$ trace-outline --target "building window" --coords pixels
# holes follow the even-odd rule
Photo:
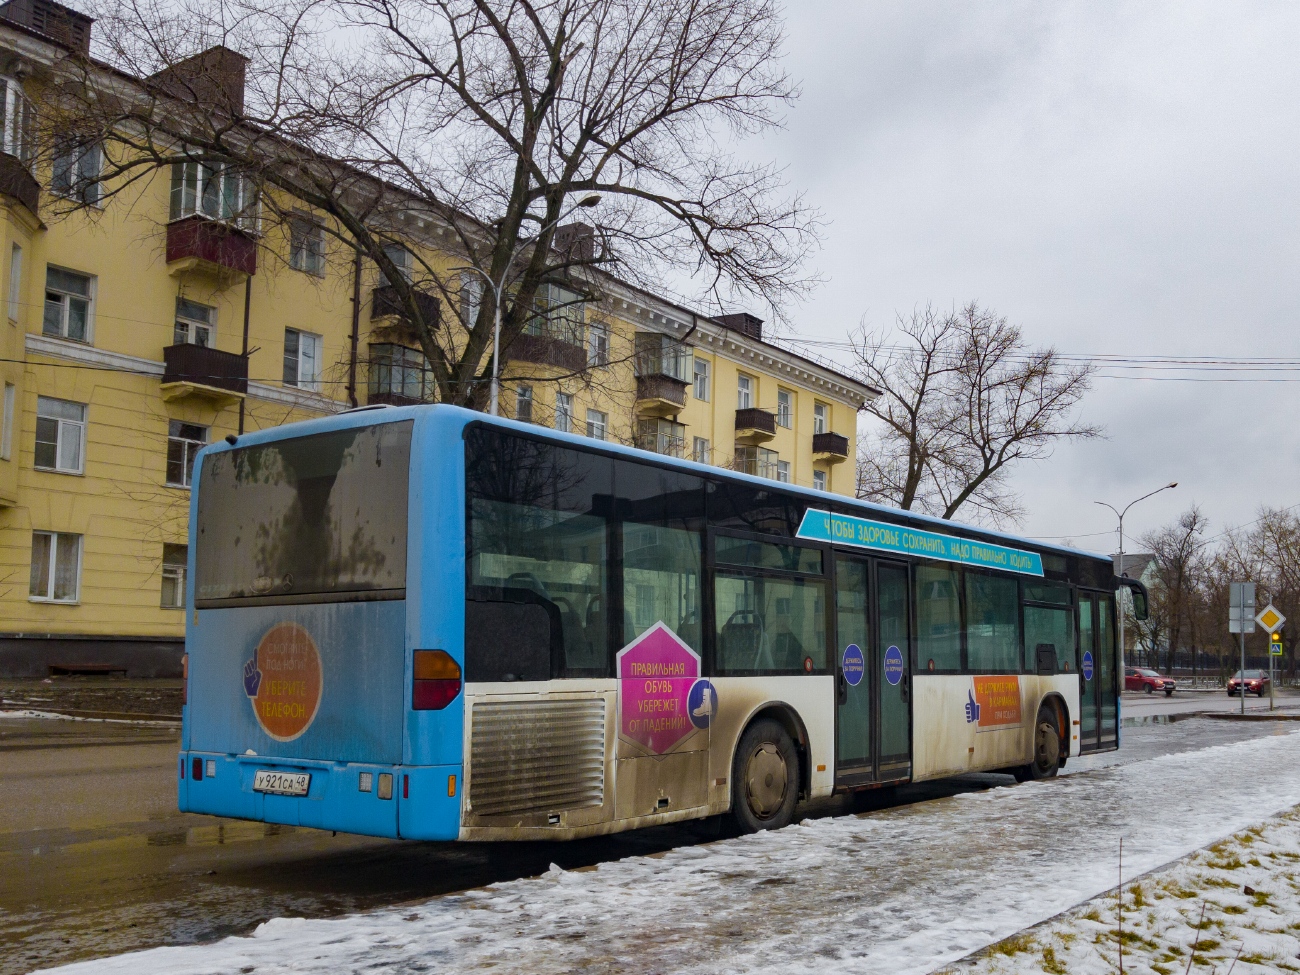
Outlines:
[[[72,603],[78,601],[81,546],[81,535],[43,531],[34,531],[33,536],[29,595],[32,600]]]
[[[823,470],[813,470],[813,485],[814,489],[823,491],[827,490],[827,472]]]
[[[554,421],[555,430],[562,432],[572,432],[573,420],[573,395],[557,391]]]
[[[86,409],[85,405],[46,397],[38,397],[34,466],[39,469],[65,473],[79,474],[83,472],[83,455]]]
[[[208,428],[173,420],[169,424],[169,433],[166,469],[166,485],[176,487],[191,487],[194,462],[198,451],[207,444]]]
[[[21,87],[15,80],[8,78],[0,78],[0,150],[19,159],[25,164],[30,162],[32,138],[32,123],[30,107]]]
[[[283,367],[283,384],[315,391],[318,387],[320,369],[321,337],[313,334],[286,327],[285,332]]]
[[[824,403],[817,402],[814,404],[813,429],[814,434],[823,434],[828,432],[830,427],[829,420],[829,406]]]
[[[780,480],[780,465],[785,463],[788,481],[788,462],[779,461],[777,452],[766,448],[738,444],[735,448],[733,469],[748,474],[774,480]]]
[[[605,441],[607,433],[607,414],[588,408],[586,416],[586,436]]]
[[[642,419],[638,421],[636,447],[656,453],[674,457],[682,457],[685,446],[685,428],[683,424],[667,419]]]
[[[793,392],[783,389],[778,389],[777,400],[777,408],[775,421],[777,425],[787,428],[792,427],[793,409]]]
[[[693,394],[696,399],[706,402],[710,400],[710,367],[708,361],[697,357],[694,361],[693,374],[694,378],[693,387]]]
[[[318,223],[308,218],[297,217],[290,219],[290,266],[294,269],[322,277],[325,272],[325,237],[324,228]]]
[[[213,347],[216,308],[178,297],[176,303],[176,312],[173,341],[175,345],[192,344],[204,347]]]
[[[474,272],[462,272],[460,279],[460,288],[459,301],[462,320],[466,328],[472,328],[477,320],[481,306],[484,290],[484,281]]]
[[[546,338],[580,348],[584,348],[585,318],[585,304],[580,294],[555,284],[545,283],[538,287],[534,300],[535,314],[524,327],[524,334]],[[587,344],[589,361],[591,358],[591,346]],[[606,354],[608,343],[608,332],[606,328]]]
[[[408,283],[412,280],[413,266],[413,254],[405,246],[394,243],[383,245],[382,251],[385,255],[395,266],[400,277]],[[378,283],[380,287],[385,287],[391,284],[386,272],[380,267]]]
[[[91,277],[47,265],[47,274],[43,326],[43,333],[48,336],[64,338],[84,342],[90,342],[93,281]]]
[[[390,344],[372,344],[370,349],[369,392],[370,402],[423,402],[433,399],[433,381],[423,351]]]
[[[186,574],[188,551],[187,545],[163,544],[161,607],[169,609],[183,609],[185,605]]]
[[[775,463],[775,479],[780,482],[785,483],[790,483],[790,466],[788,461],[778,460]]]
[[[10,460],[12,451],[12,438],[15,403],[15,386],[11,383],[5,383],[3,398],[3,425],[0,431],[0,459]]]
[[[610,334],[608,326],[600,324],[593,324],[589,330],[588,337],[588,367],[602,367],[609,365],[610,355]]]
[[[9,271],[8,318],[13,322],[18,322],[21,305],[22,249],[20,245],[14,243],[11,248],[11,261]]]
[[[658,333],[639,333],[635,334],[635,371],[637,376],[669,376],[684,383],[691,382],[690,370],[693,359],[691,347],[678,342],[669,336]]]
[[[226,166],[188,162],[173,164],[170,206],[170,220],[177,220],[197,216],[228,222],[248,232],[256,232],[258,228],[258,209],[256,192],[251,182]]]
[[[533,388],[528,385],[520,385],[516,391],[516,407],[515,418],[522,422],[533,422]]]
[[[737,409],[752,409],[754,400],[753,389],[754,382],[752,378],[743,374],[739,374],[737,381]]]
[[[710,441],[706,438],[696,436],[693,439],[692,454],[691,459],[698,463],[707,464],[711,464],[711,452]]]
[[[70,147],[58,153],[53,159],[51,190],[55,194],[76,200],[87,205],[98,206],[101,199],[101,187],[99,181],[102,170],[103,156],[101,146],[97,145]]]

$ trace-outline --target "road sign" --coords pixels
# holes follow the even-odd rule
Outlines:
[[[1254,617],[1255,621],[1266,631],[1271,634],[1276,633],[1285,622],[1286,617],[1271,604]]]
[[[1229,632],[1236,634],[1253,634],[1255,625],[1255,584],[1252,582],[1230,583]]]

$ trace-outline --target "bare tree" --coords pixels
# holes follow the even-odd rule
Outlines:
[[[779,312],[809,284],[799,266],[817,236],[817,216],[797,197],[787,196],[775,168],[739,163],[723,150],[726,139],[771,128],[795,92],[779,66],[783,27],[773,0],[183,0],[117,0],[100,11],[97,55],[143,84],[128,82],[88,60],[70,56],[55,73],[51,104],[42,108],[49,153],[72,141],[103,146],[103,192],[122,196],[173,164],[201,164],[213,177],[234,173],[254,189],[262,221],[290,228],[305,208],[324,218],[323,230],[380,267],[431,368],[437,400],[479,406],[487,396],[496,294],[501,293],[502,347],[508,349],[535,316],[539,288],[549,281],[564,281],[574,304],[600,301],[606,273],[648,285],[669,274],[691,282],[716,304],[733,297],[757,298]],[[413,272],[394,262],[391,244],[418,242]],[[590,205],[590,224],[565,223],[583,203]]]
[[[860,331],[854,337],[859,376],[883,394],[864,408],[878,422],[859,450],[858,496],[951,518],[965,507],[977,518],[996,524],[1019,519],[1019,500],[1005,481],[1007,470],[1017,462],[1047,458],[1061,439],[1097,437],[1101,430],[1076,419],[1076,406],[1090,387],[1092,367],[1067,364],[1054,349],[1031,349],[1019,329],[973,302],[960,310],[943,316],[930,307],[898,320],[896,333]]]
[[[1206,567],[1204,532],[1208,522],[1197,506],[1193,506],[1174,523],[1142,536],[1141,544],[1155,556],[1155,584],[1151,593],[1152,610],[1149,624],[1162,630],[1166,647],[1166,668],[1172,673],[1178,651],[1186,638],[1192,650],[1194,662],[1198,644],[1196,631],[1198,618],[1196,608],[1202,598]],[[1157,655],[1159,648],[1153,631],[1149,645]]]

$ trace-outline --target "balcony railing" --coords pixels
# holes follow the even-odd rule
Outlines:
[[[229,224],[199,216],[192,216],[169,223],[167,229],[166,260],[168,264],[188,260],[218,270],[228,270],[251,275],[256,272],[256,241],[248,234]]]
[[[758,443],[772,439],[776,432],[775,416],[772,412],[756,408],[749,408],[736,410],[735,429],[737,442],[748,443]]]
[[[536,317],[515,339],[506,352],[507,359],[557,367],[570,372],[580,372],[587,366],[587,354],[584,344],[584,331],[581,325],[564,319],[549,320]]]
[[[177,383],[223,390],[242,395],[247,394],[248,378],[248,361],[246,356],[236,354],[194,344],[176,344],[164,348],[164,372],[162,381],[164,385]]]
[[[685,408],[687,388],[689,384],[666,375],[657,374],[653,375],[637,375],[636,380],[636,406],[637,412],[644,415],[665,416],[674,416]]]
[[[406,309],[392,285],[381,285],[372,291],[371,321],[388,317],[396,317],[404,321],[408,320]],[[416,303],[425,324],[431,328],[438,324],[440,309],[438,299],[432,294],[416,289],[415,294]]]
[[[40,192],[39,185],[22,161],[15,156],[5,153],[0,153],[0,193],[12,197],[25,206],[34,216],[37,212]]]
[[[843,460],[848,458],[848,441],[845,436],[831,432],[813,434],[813,451],[815,459],[822,460]]]

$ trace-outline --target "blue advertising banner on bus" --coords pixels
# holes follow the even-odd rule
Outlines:
[[[986,568],[999,569],[1039,577],[1043,576],[1042,560],[1038,554],[1024,550],[857,517],[810,509],[805,514],[797,532],[797,537],[916,557],[927,558]]]

